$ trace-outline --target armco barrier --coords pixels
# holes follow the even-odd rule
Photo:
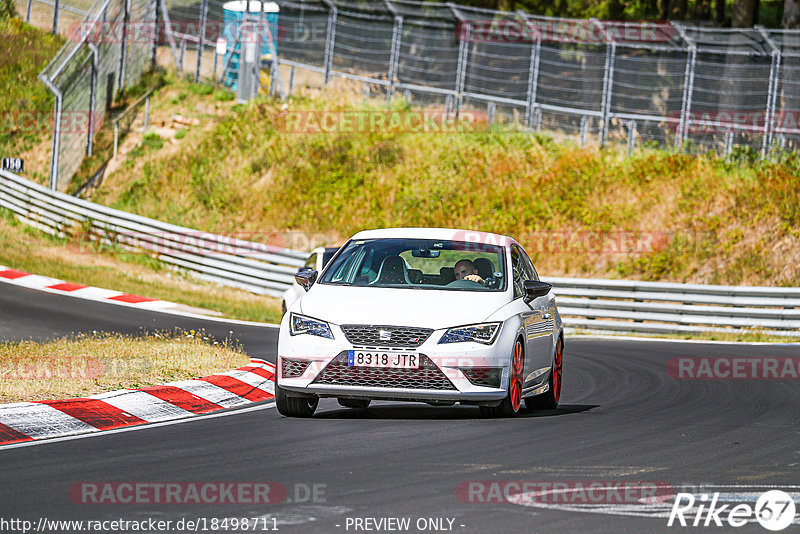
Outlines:
[[[96,239],[153,252],[161,261],[189,270],[201,278],[263,294],[278,296],[289,287],[298,268],[303,264],[309,253],[206,233],[161,222],[99,205],[51,190],[8,172],[0,170],[0,206],[10,209],[27,223],[53,234],[65,235],[82,231]],[[748,328],[779,336],[800,336],[800,288],[728,286],[550,277],[543,280],[554,284],[559,310],[568,326],[579,330],[648,333],[682,334],[709,331],[735,331]]]
[[[162,261],[191,271],[201,278],[263,294],[278,296],[291,284],[294,274],[306,259],[308,253],[201,232],[113,209],[50,190],[40,185],[5,171],[0,171],[0,206],[7,208],[31,225],[51,234],[68,235],[80,232],[103,241],[116,243],[125,248],[150,250]]]

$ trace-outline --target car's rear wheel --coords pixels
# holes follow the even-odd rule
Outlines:
[[[512,354],[512,358],[509,381],[508,394],[498,406],[481,406],[480,409],[482,414],[487,417],[512,417],[517,415],[521,411],[522,397],[523,372],[524,354],[521,340],[518,339],[515,343]]]
[[[305,418],[313,416],[319,402],[319,398],[315,396],[308,396],[298,397],[288,396],[286,390],[275,384],[275,396],[276,406],[280,414],[289,417],[300,417]]]
[[[559,338],[555,350],[553,366],[548,381],[549,388],[547,392],[538,396],[525,399],[526,407],[530,409],[552,409],[557,407],[559,402],[562,386],[563,345],[563,338]]]
[[[357,399],[341,398],[337,398],[338,402],[342,407],[362,410],[367,408],[370,404],[371,400],[369,399]]]

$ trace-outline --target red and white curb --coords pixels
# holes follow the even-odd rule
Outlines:
[[[48,277],[16,270],[0,265],[0,282],[9,283],[20,286],[60,294],[65,294],[86,299],[125,305],[132,305],[145,309],[159,311],[179,307],[176,303],[129,294],[117,291],[71,283]]]
[[[180,419],[273,399],[275,367],[272,363],[252,358],[250,364],[235,370],[192,380],[187,380],[136,389],[128,389],[108,392],[87,397],[47,401],[28,402],[0,405],[0,445],[76,435],[139,425]]]

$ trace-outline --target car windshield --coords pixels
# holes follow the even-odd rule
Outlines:
[[[476,291],[503,291],[506,285],[504,253],[502,246],[443,240],[387,238],[381,239],[350,240],[323,277],[320,283],[371,287]],[[454,269],[457,263],[461,274],[458,278]]]

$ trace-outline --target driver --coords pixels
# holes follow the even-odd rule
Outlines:
[[[485,280],[478,275],[478,271],[472,261],[468,259],[462,259],[457,262],[454,267],[454,272],[456,280],[467,280],[483,284],[485,284]]]

